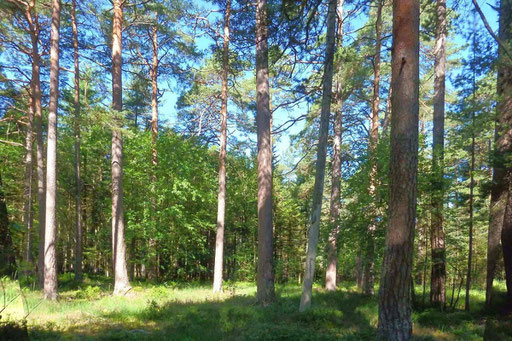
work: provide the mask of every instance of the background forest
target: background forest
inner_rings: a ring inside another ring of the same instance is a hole
[[[464,1],[419,1],[419,24],[418,97],[393,95],[392,76],[393,15],[392,0],[273,1],[75,0],[3,0],[0,4],[0,230],[0,273],[20,281],[19,295],[13,280],[3,279],[0,293],[25,313],[11,313],[36,340],[78,336],[111,339],[157,339],[373,339],[378,335],[408,341],[412,335],[385,334],[385,316],[377,314],[377,296],[386,297],[386,230],[394,224],[389,201],[402,196],[392,188],[395,161],[393,131],[403,122],[393,108],[417,100],[417,170],[411,195],[412,259],[405,261],[404,301],[415,309],[407,317],[416,338],[449,340],[506,339],[507,320],[501,321],[512,298],[512,271],[504,271],[512,254],[502,254],[501,227],[508,232],[508,149],[499,138],[510,120],[511,0],[483,3]],[[125,326],[111,333],[101,330],[86,331],[71,312],[78,309]],[[159,325],[157,334],[147,331],[148,320]],[[248,311],[255,293],[258,306]],[[159,326],[175,316],[174,325]],[[149,308],[139,313],[139,304]]]

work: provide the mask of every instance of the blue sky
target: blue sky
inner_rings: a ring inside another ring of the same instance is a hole
[[[160,111],[163,119],[167,120],[170,126],[174,126],[176,122],[176,101],[179,94],[175,92],[171,89],[167,89],[160,103],[161,110]],[[276,145],[279,156],[281,160],[289,153],[290,142],[289,135],[297,133],[303,127],[303,123],[299,122],[280,138]],[[274,126],[276,127],[291,117],[296,117],[304,113],[307,109],[306,103],[302,103],[291,112],[282,110],[274,113]],[[494,3],[480,0],[479,4],[492,28],[497,32],[498,24],[498,17],[496,12],[488,4],[496,5]],[[459,1],[459,9],[460,17],[455,26],[462,21],[471,22],[473,18],[473,6],[470,0],[465,0],[461,4]],[[350,31],[356,30],[366,23],[367,17],[359,13],[359,15],[349,18],[346,25],[350,25]],[[463,37],[451,31],[448,39],[456,45],[461,46],[466,43]],[[202,38],[196,42],[199,48],[206,51],[211,43],[209,39]],[[456,2],[448,0],[448,6],[449,8],[454,6]],[[455,90],[452,84],[448,81],[448,90]],[[480,17],[476,16],[479,26],[483,28]],[[180,88],[174,81],[172,84],[175,89]],[[456,72],[456,70],[451,71]]]

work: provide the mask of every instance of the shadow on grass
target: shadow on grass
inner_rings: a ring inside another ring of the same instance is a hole
[[[278,291],[278,301],[266,308],[257,305],[253,296],[234,296],[222,301],[186,302],[173,301],[162,304],[150,300],[145,308],[134,312],[106,312],[90,325],[81,326],[64,331],[60,331],[49,326],[45,328],[31,328],[30,333],[31,339],[42,340],[59,339],[100,340],[275,340],[374,340],[376,328],[371,325],[366,311],[373,313],[376,309],[376,301],[358,294],[338,291],[333,293],[319,292],[315,293],[313,309],[305,313],[298,313],[300,291],[296,288],[291,289],[285,288]]]
[[[335,292],[315,291],[312,310],[299,314],[300,286],[279,286],[277,290],[278,300],[272,305],[265,308],[257,305],[253,295],[235,294],[235,289],[222,300],[214,300],[205,286],[190,290],[187,295],[180,295],[181,290],[149,286],[147,297],[138,290],[131,299],[138,299],[139,304],[126,305],[130,297],[107,302],[110,306],[103,310],[87,311],[88,307],[96,306],[94,293],[76,301],[88,303],[75,308],[87,313],[74,322],[69,320],[66,327],[58,326],[59,322],[29,326],[30,338],[36,340],[242,340],[374,340],[376,335],[377,315],[377,299],[353,292],[348,288],[342,288]],[[444,312],[425,306],[413,313],[415,340],[483,340],[499,341],[511,340],[508,333],[512,330],[512,324],[496,313],[488,312],[484,314],[480,311],[465,312],[460,310]],[[100,295],[106,295],[109,289],[103,285]],[[183,298],[169,302],[170,295]]]
[[[507,303],[507,295],[503,292],[493,292],[493,307],[488,312],[489,317],[487,318],[485,326],[484,341],[512,341],[512,306]]]

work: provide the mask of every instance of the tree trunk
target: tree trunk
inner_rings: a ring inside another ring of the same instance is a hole
[[[151,72],[151,76],[152,94],[151,99],[152,119],[151,123],[152,141],[152,159],[153,165],[156,169],[158,162],[158,157],[156,145],[157,140],[158,136],[158,63],[159,65],[158,56],[158,29],[156,24],[151,27],[152,39],[152,46],[153,54]]]
[[[124,234],[123,189],[122,184],[123,170],[122,165],[123,145],[121,125],[118,121],[118,126],[113,129],[112,136],[112,238],[113,269],[115,281],[113,295],[124,295],[130,288],[126,263],[126,250]],[[124,1],[120,0],[115,0],[114,5],[112,45],[112,107],[118,113],[122,111],[122,72],[121,68],[122,64],[122,33],[123,11],[122,6]]]
[[[46,299],[57,300],[57,254],[56,250],[57,228],[56,214],[57,194],[57,117],[59,88],[59,40],[60,18],[60,0],[52,0],[51,44],[50,51],[50,97],[48,119],[47,162],[46,195],[46,212],[45,233],[44,256],[44,291]]]
[[[29,24],[31,41],[32,72],[31,81],[31,94],[33,103],[35,119],[36,141],[36,155],[38,198],[39,211],[38,215],[39,225],[39,244],[38,267],[38,279],[41,288],[44,288],[44,247],[45,231],[46,197],[46,190],[44,170],[44,147],[42,129],[42,109],[41,100],[40,77],[40,55],[38,51],[39,31],[38,15],[35,11],[35,1],[33,0],[29,3],[25,16]]]
[[[0,173],[0,276],[8,276],[12,278],[14,277],[16,273],[15,254],[11,237],[10,235],[8,214],[1,176]]]
[[[493,283],[497,265],[500,254],[500,241],[504,214],[507,201],[508,190],[507,185],[506,172],[502,165],[495,162],[493,166],[492,183],[490,206],[490,217],[488,234],[487,255],[486,293],[486,305],[489,309],[493,300]],[[498,130],[496,128],[495,135],[495,141],[499,140]],[[497,149],[493,153],[498,154]]]
[[[337,241],[339,230],[340,193],[341,175],[341,167],[342,157],[341,153],[342,133],[343,100],[342,85],[339,79],[335,83],[336,93],[336,108],[334,120],[333,152],[331,178],[330,216],[331,229],[328,240],[327,251],[327,259],[326,282],[325,286],[326,290],[331,291],[336,290],[337,282],[337,268],[338,256]],[[337,10],[338,46],[341,47],[343,40],[343,8],[344,0],[339,0]],[[337,72],[341,73],[341,59],[337,66]]]
[[[214,275],[213,288],[213,293],[222,292],[224,249],[225,210],[226,192],[226,155],[227,133],[227,113],[228,91],[229,52],[229,30],[231,5],[231,1],[227,0],[224,19],[224,32],[223,55],[222,86],[222,100],[220,116],[221,120],[220,134],[219,161],[218,196],[217,227],[215,253]],[[235,243],[236,246],[236,238]]]
[[[158,135],[158,63],[158,31],[157,22],[156,24],[151,26],[150,36],[152,41],[152,50],[153,54],[152,63],[150,68],[151,84],[152,89],[151,98],[152,119],[151,122],[152,144],[152,170],[151,179],[152,183],[151,192],[151,204],[152,208],[151,219],[154,224],[153,227],[156,227],[155,215],[153,214],[157,211],[156,204],[156,193],[155,193],[157,178],[156,174],[158,163],[157,143]],[[157,243],[152,233],[149,239],[149,253],[148,276],[153,279],[157,279],[159,275],[158,257],[159,253],[157,249]]]
[[[430,302],[434,305],[443,309],[446,302],[446,270],[445,237],[443,222],[444,176],[444,124],[445,102],[445,64],[446,58],[445,54],[446,36],[446,0],[437,0],[436,10],[437,14],[436,40],[434,50],[435,57],[434,100],[433,125],[433,146],[432,169],[433,175],[432,188],[433,192],[432,199],[431,232],[431,252],[432,258],[431,279]]]
[[[472,116],[472,135],[471,152],[470,175],[470,183],[469,206],[469,231],[468,254],[467,272],[466,281],[465,311],[470,311],[470,292],[472,276],[472,264],[473,242],[473,235],[474,219],[473,215],[474,197],[474,180],[475,158],[475,113],[473,107]]]
[[[257,0],[256,11],[256,86],[257,96],[256,101],[257,109],[256,122],[257,126],[258,162],[258,260],[257,283],[257,301],[265,306],[273,302],[275,298],[273,259],[273,229],[272,206],[272,164],[271,131],[270,120],[271,116],[269,98],[268,41],[267,12],[267,0]]]
[[[416,214],[418,147],[419,89],[419,0],[394,0],[393,7],[392,89],[391,142],[389,216],[385,254],[379,291],[379,313],[378,338],[388,340],[412,340],[411,304],[410,299],[410,277],[413,263],[414,235]]]
[[[473,240],[474,220],[474,187],[475,183],[474,181],[475,159],[475,110],[476,100],[475,96],[476,90],[476,70],[473,69],[472,81],[471,124],[471,146],[470,175],[469,211],[469,229],[468,258],[467,269],[466,284],[465,307],[466,312],[470,310],[470,292],[472,277]],[[473,18],[474,25],[473,30],[473,61],[476,62],[476,26],[475,18]]]
[[[312,288],[314,279],[320,221],[323,192],[324,184],[327,144],[329,125],[329,118],[332,99],[333,67],[335,41],[336,19],[336,0],[329,0],[328,6],[327,23],[326,48],[324,66],[321,112],[319,138],[317,154],[315,180],[311,215],[310,219],[306,257],[305,273],[303,283],[302,293],[299,310],[302,312],[309,309],[311,305],[312,295]]]
[[[498,143],[498,147],[504,158],[512,151],[512,132],[510,128],[512,117],[512,60],[508,58],[501,47],[499,50],[498,75],[498,94],[500,97],[498,105],[498,116],[500,136]],[[508,165],[506,182],[508,180],[508,196],[507,205],[503,222],[503,227],[501,233],[501,239],[505,269],[505,273],[507,288],[507,307],[512,310],[512,167]],[[512,41],[511,27],[512,25],[512,0],[501,0],[500,9],[500,29],[499,34],[500,40],[509,46]]]
[[[82,237],[83,233],[82,226],[82,210],[81,199],[82,195],[81,191],[82,187],[81,176],[80,147],[80,79],[78,49],[78,35],[76,17],[76,0],[73,0],[71,13],[73,36],[74,60],[74,69],[75,73],[74,78],[74,105],[75,117],[74,128],[75,170],[75,210],[76,214],[75,229],[75,262],[74,266],[75,276],[75,280],[82,281],[83,277],[82,268],[83,257],[82,244]]]
[[[24,194],[25,198],[24,211],[24,222],[26,234],[26,246],[24,259],[27,267],[26,272],[27,274],[31,272],[32,268],[32,229],[33,225],[32,206],[32,177],[33,163],[32,159],[33,145],[33,131],[34,111],[34,107],[32,94],[30,94],[27,128],[25,143],[25,185]],[[32,84],[33,79],[31,79]]]
[[[383,0],[377,0],[377,15],[375,27],[376,29],[376,47],[374,59],[374,74],[370,129],[369,144],[370,164],[371,162],[369,193],[372,198],[372,213],[371,222],[368,226],[366,239],[367,241],[365,253],[363,283],[362,287],[364,295],[374,295],[374,256],[375,248],[374,241],[376,228],[377,208],[375,204],[376,200],[377,176],[377,148],[379,136],[379,114],[380,94],[379,96],[380,86],[381,34]]]

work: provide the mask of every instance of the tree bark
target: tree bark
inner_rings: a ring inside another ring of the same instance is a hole
[[[435,74],[434,83],[434,101],[433,124],[433,146],[432,169],[433,174],[432,187],[433,191],[431,205],[432,205],[431,226],[431,252],[432,258],[431,279],[430,302],[434,305],[443,309],[446,302],[446,270],[445,237],[443,222],[444,176],[444,125],[445,103],[445,69],[446,57],[445,53],[446,39],[446,0],[437,0],[436,10],[437,16],[436,40],[434,49],[435,61],[434,70]]]
[[[343,100],[343,90],[341,81],[337,78],[335,86],[336,90],[336,106],[334,120],[333,153],[331,168],[331,186],[330,209],[330,219],[331,229],[328,240],[327,251],[327,259],[326,282],[325,286],[326,290],[331,291],[336,290],[337,282],[337,271],[338,253],[337,240],[339,232],[340,193],[341,177],[341,170],[342,156],[341,152],[342,134]],[[341,47],[343,40],[343,8],[344,0],[339,0],[337,10],[338,46]],[[337,73],[340,74],[342,64],[340,59],[337,66]]]
[[[227,113],[228,91],[229,52],[229,40],[231,1],[227,0],[226,5],[224,20],[223,64],[222,75],[222,94],[221,92],[222,101],[220,114],[221,122],[220,130],[219,165],[218,194],[217,228],[215,254],[214,274],[213,289],[213,293],[222,292],[224,249],[225,210],[226,194],[226,156],[227,134]]]
[[[269,89],[268,48],[267,5],[267,0],[257,0],[256,11],[256,88],[257,94],[256,103],[257,107],[256,122],[257,126],[258,162],[258,260],[257,283],[257,299],[260,304],[267,306],[275,300],[273,257],[273,228],[272,205],[272,160],[271,137]]]
[[[57,228],[56,214],[57,194],[57,117],[59,90],[59,40],[60,18],[60,0],[52,0],[51,42],[50,53],[50,96],[48,120],[47,161],[46,196],[46,212],[45,233],[44,256],[44,293],[46,299],[57,300],[57,254],[56,250]]]
[[[155,191],[156,187],[157,179],[156,175],[158,163],[157,143],[158,135],[158,63],[158,38],[157,15],[155,19],[155,24],[150,27],[150,35],[152,42],[152,63],[150,68],[151,84],[152,89],[151,98],[152,119],[151,122],[152,146],[152,175],[151,173],[152,188],[151,199],[152,213],[151,220],[152,218],[155,228],[156,224],[154,213],[157,211],[156,204],[156,195]],[[150,278],[157,279],[159,275],[159,268],[158,264],[159,254],[156,241],[153,235],[149,239],[149,252],[148,277]]]
[[[126,261],[126,248],[124,235],[125,229],[124,223],[123,200],[123,189],[122,185],[123,171],[122,161],[123,153],[123,144],[121,128],[121,123],[118,122],[118,126],[113,129],[112,136],[112,162],[111,166],[112,170],[112,246],[114,281],[114,295],[123,295],[130,289]],[[118,113],[122,111],[122,39],[123,5],[124,1],[120,0],[115,0],[114,5],[112,45],[112,108]]]
[[[499,100],[497,109],[498,111],[498,125],[499,133],[498,148],[505,161],[512,150],[512,131],[510,127],[512,122],[512,62],[507,57],[504,50],[501,46],[499,50],[498,67],[498,90]],[[501,239],[505,269],[505,273],[507,289],[507,303],[508,309],[512,309],[512,166],[507,165],[507,170],[506,181],[508,181],[508,197],[501,234]],[[512,0],[501,0],[500,7],[500,21],[499,36],[500,40],[509,46],[512,42]]]
[[[486,307],[490,307],[493,301],[493,283],[497,265],[500,254],[501,243],[500,242],[504,216],[507,200],[508,192],[506,175],[506,171],[502,165],[494,161],[492,179],[492,184],[490,204],[490,217],[488,234],[487,253],[486,293]],[[497,142],[499,138],[498,130],[496,128],[495,133],[495,141]],[[496,149],[493,153],[497,156],[498,152]]]
[[[83,231],[82,228],[82,209],[81,200],[82,194],[80,147],[80,76],[78,50],[78,36],[76,16],[76,0],[72,0],[72,6],[71,15],[73,35],[74,61],[74,106],[75,118],[74,127],[75,177],[75,214],[75,262],[74,266],[75,276],[75,280],[82,281],[83,277],[82,266],[83,259],[82,240]]]
[[[328,6],[327,23],[326,48],[324,66],[321,112],[319,138],[317,153],[315,181],[313,193],[313,198],[311,215],[310,219],[306,257],[305,271],[303,283],[302,294],[299,309],[302,312],[309,309],[311,305],[312,295],[312,288],[314,279],[320,222],[322,201],[324,185],[327,145],[329,125],[329,118],[332,99],[333,71],[334,50],[335,46],[336,14],[337,0],[329,0]]]
[[[37,12],[35,10],[35,0],[31,0],[26,8],[25,17],[29,26],[31,41],[32,73],[31,78],[31,91],[33,110],[35,117],[36,143],[36,156],[38,196],[39,243],[38,268],[38,279],[42,289],[44,286],[44,247],[45,231],[46,197],[46,188],[44,170],[44,147],[42,129],[42,113],[40,79],[40,55],[38,50],[39,32],[39,25]]]
[[[378,340],[412,340],[411,304],[410,299],[410,279],[413,261],[415,218],[416,220],[418,147],[419,89],[419,0],[393,0],[392,85],[393,89],[391,127],[390,191],[388,228],[386,236],[386,246],[379,292],[379,309]]]
[[[374,60],[374,74],[370,129],[369,144],[369,149],[371,167],[370,176],[369,193],[372,198],[372,212],[371,223],[368,225],[366,238],[367,240],[365,253],[363,283],[362,285],[363,293],[367,295],[374,295],[374,259],[375,247],[374,243],[375,233],[377,226],[376,222],[377,208],[375,204],[376,200],[377,176],[377,148],[379,136],[379,130],[380,78],[381,42],[382,12],[383,0],[377,0],[377,15],[375,27],[376,31],[376,46]]]

